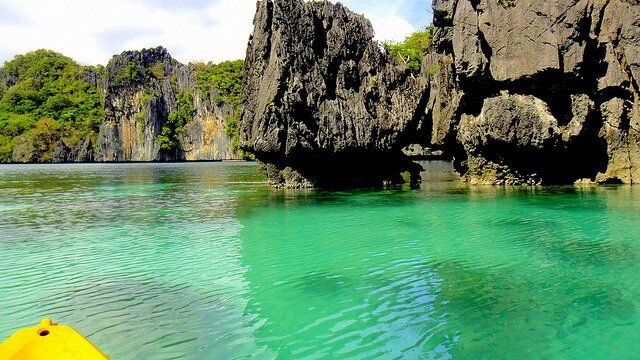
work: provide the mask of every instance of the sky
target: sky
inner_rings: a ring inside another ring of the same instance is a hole
[[[167,48],[174,58],[184,63],[200,61],[217,63],[221,61],[244,58],[248,38],[253,28],[252,23],[256,5],[255,0],[19,0],[0,0],[0,65],[17,55],[42,48],[57,51],[85,65],[106,64],[112,56],[126,50],[137,50],[161,45]],[[363,14],[371,20],[378,40],[389,40],[400,41],[406,36],[431,22],[431,0],[342,0],[341,2],[355,12]]]

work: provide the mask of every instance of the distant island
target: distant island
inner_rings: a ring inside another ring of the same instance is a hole
[[[240,159],[244,154],[237,149],[237,121],[240,111],[243,60],[229,61],[218,64],[181,64],[172,58],[165,48],[159,48],[128,51],[113,57],[106,67],[82,66],[71,59],[53,51],[39,50],[15,57],[0,69],[0,162],[94,162],[206,160]]]
[[[633,183],[640,182],[640,26],[635,22],[640,14],[640,4],[627,0],[562,2],[537,0],[433,0],[434,24],[398,43],[378,43],[369,20],[339,4],[298,0],[266,0],[258,2],[253,31],[245,59],[217,64],[179,64],[162,48],[125,52],[114,57],[106,67],[86,67],[52,51],[41,50],[18,56],[0,69],[0,162],[172,161],[183,160],[256,159],[274,187],[374,186],[418,178],[420,168],[413,159],[445,158],[453,161],[463,180],[475,184],[514,185],[522,184]]]

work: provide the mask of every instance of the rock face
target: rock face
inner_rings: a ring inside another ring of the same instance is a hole
[[[80,162],[85,163],[94,161],[94,155],[92,142],[90,138],[86,138],[86,139],[72,148],[68,147],[63,140],[59,140],[55,145],[54,149],[53,162],[56,163],[61,163]]]
[[[1,70],[0,71],[0,94],[4,94],[7,88],[11,86],[15,83],[15,79],[11,78],[5,71]]]
[[[105,118],[101,126],[97,142],[96,161],[156,161],[238,159],[238,155],[231,149],[231,139],[225,132],[225,114],[232,110],[227,104],[213,105],[212,94],[200,94],[197,89],[193,66],[180,64],[172,58],[164,47],[139,51],[129,51],[113,57],[106,68],[107,76],[104,80],[103,91],[105,99]]]
[[[632,183],[640,181],[640,133],[638,85],[640,74],[640,6],[636,0],[599,0],[545,1],[539,0],[434,0],[434,44],[443,65],[436,78],[436,89],[432,95],[435,101],[431,110],[432,132],[431,143],[448,149],[456,158],[456,168],[472,182],[500,184],[509,183],[566,183],[585,178],[599,181]]]
[[[265,0],[258,3],[254,33],[247,52],[243,119],[240,127],[242,146],[254,152],[274,184],[287,186],[322,185],[368,177],[377,182],[405,168],[398,150],[412,143],[420,147],[408,147],[406,153],[439,154],[454,159],[454,167],[468,182],[490,184],[601,182],[640,183],[640,3],[635,0],[434,0],[433,53],[426,56],[421,73],[412,75],[390,59],[371,41],[373,32],[368,21],[342,7],[326,2]]]
[[[402,170],[417,171],[402,152],[402,148],[409,144],[424,120],[429,97],[429,78],[423,74],[415,76],[403,65],[398,64],[381,50],[377,42],[373,41],[373,30],[369,21],[340,5],[322,1],[305,2],[301,0],[265,0],[258,3],[254,23],[255,29],[250,41],[245,62],[244,95],[244,111],[240,125],[240,146],[254,153],[262,163],[272,185],[289,187],[330,186],[349,184],[369,185],[396,180]]]

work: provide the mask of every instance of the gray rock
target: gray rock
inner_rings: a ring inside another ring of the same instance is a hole
[[[368,185],[397,180],[402,169],[415,171],[401,151],[424,121],[428,99],[429,80],[425,73],[417,76],[383,52],[373,38],[373,30],[369,21],[340,5],[327,2],[305,2],[301,0],[265,0],[258,3],[254,23],[254,31],[248,47],[245,65],[244,94],[244,111],[240,125],[240,146],[254,153],[268,168],[267,174],[273,184],[290,187],[303,186],[332,186],[346,183]]]
[[[129,51],[113,57],[106,68],[107,76],[105,83],[105,119],[101,126],[97,143],[97,161],[155,161],[180,159],[177,151],[170,152],[162,151],[158,138],[170,112],[177,110],[176,100],[178,93],[170,83],[172,75],[177,82],[178,76],[185,82],[189,81],[187,72],[182,65],[174,61],[164,48],[157,48],[139,51]],[[149,76],[144,69],[158,68],[164,72],[162,77]],[[136,65],[131,68],[129,64]]]
[[[604,60],[606,65],[606,74],[598,80],[598,90],[601,91],[612,89],[612,90],[628,87],[628,78],[625,74],[619,61],[614,46],[608,42],[604,44],[605,50],[605,56]]]
[[[454,1],[434,0],[435,50],[454,60],[449,81],[436,81],[431,100],[432,110],[430,114],[434,129],[430,141],[434,145],[444,144],[442,139],[456,138],[458,142],[444,141],[446,151],[456,158],[456,167],[469,181],[495,183],[552,182],[572,183],[585,178],[602,182],[637,182],[639,165],[637,111],[639,104],[638,79],[640,75],[640,7],[637,1],[611,0],[606,1],[592,0],[553,1],[531,0],[462,0]]]
[[[482,48],[483,34],[479,32],[478,15],[474,10],[471,2],[462,0],[458,2],[454,17],[455,25],[453,28],[453,52],[455,60],[455,66],[457,75],[462,78],[482,77],[486,71],[489,61]]]
[[[192,120],[185,125],[183,130],[179,135],[179,139],[181,150],[184,155],[184,159],[189,161],[196,160],[232,160],[239,159],[238,153],[232,149],[231,138],[225,133],[226,122],[225,118],[234,116],[232,107],[224,103],[218,106],[214,105],[216,94],[210,94],[209,99],[203,100],[199,97],[194,98],[194,102],[196,111]]]
[[[160,47],[138,51],[128,51],[114,57],[106,67],[107,77],[104,81],[105,107],[105,117],[98,136],[95,156],[97,161],[154,161],[239,159],[238,154],[231,149],[231,139],[225,132],[226,122],[224,112],[233,111],[228,104],[214,105],[212,99],[214,94],[203,100],[197,90],[193,66],[180,64],[170,56],[166,49]],[[171,113],[178,111],[178,98],[186,95],[191,95],[195,111],[193,115],[184,125],[182,131],[175,134],[174,146],[163,148],[159,139]],[[135,64],[133,71],[129,68],[131,63]]]
[[[435,1],[434,6],[436,13],[441,12],[436,25],[449,23],[448,19],[453,11],[453,53],[455,57],[457,74],[463,80],[486,76],[498,81],[512,81],[548,71],[573,72],[583,63],[586,44],[586,38],[580,35],[589,35],[580,32],[580,25],[586,21],[590,15],[590,0],[583,0],[566,2],[558,1],[525,0],[509,1],[482,0],[460,0],[456,2]]]
[[[476,183],[502,184],[527,183],[539,183],[543,174],[547,154],[556,150],[560,136],[560,130],[557,122],[544,102],[532,96],[514,95],[503,95],[484,100],[481,113],[476,117],[463,114],[459,128],[458,139],[469,156],[467,174],[469,181]]]
[[[39,157],[39,149],[37,149],[33,141],[31,141],[23,136],[20,136],[13,140],[17,143],[15,144],[12,154],[12,161],[19,163],[32,163],[37,161]]]
[[[85,163],[94,161],[94,155],[92,142],[90,137],[89,136],[72,148],[70,147],[62,140],[57,141],[54,147],[53,162],[56,163],[67,163],[76,162]]]
[[[431,148],[424,147],[418,144],[411,144],[402,149],[402,152],[409,157],[414,160],[432,160],[441,158],[443,155],[443,150],[435,150]]]
[[[596,180],[601,183],[614,183],[618,182],[629,183],[636,183],[640,182],[640,108],[637,103],[633,105],[633,108],[629,109],[630,104],[625,104],[624,100],[618,98],[614,98],[606,102],[601,105],[601,110],[603,117],[603,124],[600,134],[607,144],[608,163],[606,171],[598,174]]]
[[[11,75],[0,69],[0,90],[5,90],[14,85],[17,81],[17,79],[15,75]]]
[[[594,102],[585,94],[572,95],[572,114],[573,116],[571,120],[562,130],[562,140],[565,142],[569,142],[583,135],[587,124],[594,112]]]
[[[63,140],[59,140],[55,145],[54,149],[53,162],[56,163],[62,163],[71,162],[70,158],[72,157],[71,150],[65,143]]]
[[[268,0],[258,2],[254,33],[248,48],[244,96],[246,108],[240,125],[242,146],[256,153],[274,186],[321,185],[367,178],[380,182],[404,168],[403,159],[398,150],[413,143],[455,159],[455,168],[470,182],[495,184],[601,182],[638,182],[640,163],[639,126],[640,110],[640,4],[634,0],[433,0],[434,20],[433,48],[438,54],[428,54],[420,74],[410,74],[377,48],[369,22],[339,5],[323,2]]]
[[[84,163],[89,162],[94,162],[94,152],[92,143],[91,138],[87,137],[84,141],[77,145],[73,150],[73,161],[78,162]]]
[[[623,73],[622,77],[631,82],[631,88],[637,93],[640,76],[640,5],[635,1],[611,0],[603,3],[595,2],[603,7],[598,9],[601,16],[598,20],[600,21],[601,25],[599,29],[595,29],[595,34],[599,43],[607,46],[607,57],[608,70],[607,75],[612,72],[610,77],[614,79],[613,83],[620,81],[620,71]]]
[[[440,55],[435,65],[437,70],[433,77],[433,88],[430,95],[429,110],[429,117],[432,122],[430,142],[433,146],[450,149],[455,141],[454,130],[459,121],[459,116],[458,111],[463,94],[458,88],[455,79],[455,72],[453,68],[453,55]]]

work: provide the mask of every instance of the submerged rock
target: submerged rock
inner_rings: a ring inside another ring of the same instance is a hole
[[[244,92],[244,111],[240,125],[240,146],[254,153],[274,186],[296,187],[354,185],[374,185],[389,181],[399,181],[401,171],[410,171],[417,174],[417,167],[402,153],[402,148],[409,144],[424,120],[429,98],[429,78],[424,73],[416,75],[383,52],[373,38],[373,30],[369,21],[361,15],[354,14],[342,5],[325,2],[305,2],[301,0],[265,0],[258,3],[254,23],[255,28],[248,47],[245,65]]]

